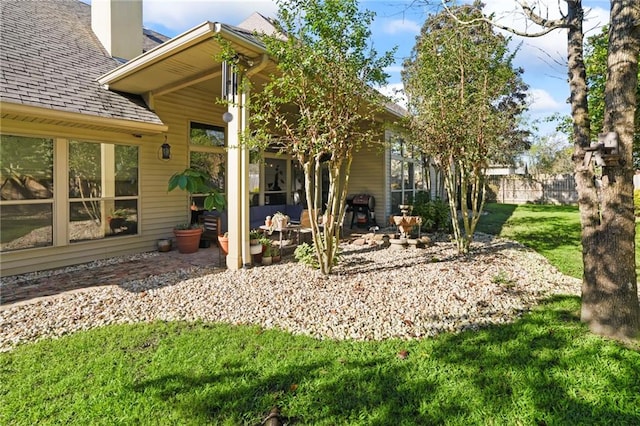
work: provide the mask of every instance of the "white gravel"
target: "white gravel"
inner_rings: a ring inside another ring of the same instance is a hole
[[[513,242],[480,235],[473,246],[473,255],[466,257],[457,255],[453,243],[438,242],[424,249],[391,250],[373,245],[343,245],[343,262],[327,277],[290,259],[278,264],[239,271],[222,271],[192,278],[198,270],[179,271],[117,286],[94,287],[0,308],[0,351],[10,350],[18,344],[53,337],[110,324],[176,320],[222,322],[234,324],[258,324],[266,328],[278,328],[292,333],[332,339],[377,340],[391,338],[419,338],[447,331],[456,331],[512,321],[542,298],[552,294],[580,295],[580,280],[562,275],[541,256]]]

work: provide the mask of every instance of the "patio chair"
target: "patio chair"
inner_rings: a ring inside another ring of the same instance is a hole
[[[222,267],[222,252],[218,238],[221,231],[221,218],[219,215],[209,214],[205,214],[202,219],[204,230],[201,236],[201,241],[207,241],[212,242],[216,244],[218,248],[218,264]]]

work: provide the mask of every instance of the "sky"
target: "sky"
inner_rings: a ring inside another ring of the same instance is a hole
[[[570,110],[567,100],[569,96],[566,62],[566,32],[558,30],[539,38],[525,38],[514,36],[510,45],[512,49],[518,49],[514,65],[525,69],[523,77],[529,87],[530,105],[528,116],[529,120],[540,120],[554,113],[569,114]],[[232,25],[240,23],[254,11],[269,17],[276,17],[277,7],[275,0],[143,0],[143,26],[168,36],[173,37],[205,21],[220,22]],[[417,36],[428,14],[432,9],[426,8],[422,0],[359,0],[361,8],[375,11],[376,17],[371,29],[373,46],[379,52],[385,52],[397,46],[394,65],[387,69],[389,84],[383,92],[390,93],[402,88],[400,72],[404,59],[410,55]],[[521,13],[517,13],[517,6],[513,0],[484,0],[486,13],[495,13],[500,23],[522,30],[528,24]],[[587,11],[587,18],[584,27],[587,36],[595,34],[609,19],[609,0],[583,0],[583,6]],[[539,0],[528,2],[539,6],[538,10],[551,18],[558,17],[558,0]],[[540,124],[539,136],[553,134],[554,124]]]

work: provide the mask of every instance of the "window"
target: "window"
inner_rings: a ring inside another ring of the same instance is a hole
[[[7,135],[2,135],[0,141],[0,186],[1,190],[0,213],[0,252],[53,245],[53,204],[54,200],[53,185],[53,155],[54,149],[53,138],[35,138]]]
[[[199,170],[206,172],[212,177],[210,184],[224,193],[226,182],[225,180],[227,155],[225,149],[225,130],[223,127],[193,122],[190,123],[190,167]],[[204,207],[204,203],[205,195],[195,194],[192,198],[192,202],[196,204],[197,208],[201,211]]]
[[[287,160],[272,158],[265,158],[264,162],[265,190],[265,204],[287,204],[287,186],[286,182]]]
[[[262,152],[262,157],[253,152],[250,159],[249,172],[249,180],[250,206],[287,204],[291,202],[298,204],[303,201],[304,193],[304,176],[296,178],[296,169],[291,160],[284,158],[280,155],[267,152]],[[294,184],[295,180],[299,184]]]
[[[190,129],[190,144],[193,145],[211,147],[225,147],[225,130],[223,127],[199,123],[191,122]]]
[[[74,242],[99,239],[108,237],[137,234],[138,214],[138,148],[133,146],[77,141],[69,141],[69,241]]]
[[[390,211],[395,214],[399,214],[400,210],[399,205],[411,203],[417,191],[423,190],[424,181],[419,151],[414,150],[403,140],[399,138],[395,138],[390,142],[391,147],[390,151],[391,155],[389,176],[390,178],[391,202]]]
[[[37,138],[2,134],[0,146],[0,182],[2,194],[0,205],[0,251],[8,251],[67,244],[73,242],[136,234],[138,233],[138,147],[134,146],[80,141],[69,141],[59,138]],[[56,164],[68,164],[68,170],[56,170]],[[68,177],[54,183],[54,177],[61,174]],[[65,229],[69,230],[67,235],[55,233]],[[54,154],[60,157],[54,163]]]

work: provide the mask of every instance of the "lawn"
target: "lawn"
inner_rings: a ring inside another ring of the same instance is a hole
[[[285,423],[305,425],[423,425],[436,424],[467,425],[640,425],[640,345],[628,346],[593,335],[579,322],[579,298],[563,296],[550,299],[513,323],[415,341],[393,340],[370,342],[320,340],[252,326],[178,322],[109,326],[23,346],[0,356],[0,424],[15,425],[47,424],[108,425],[114,424],[259,425],[274,406],[278,408]],[[581,276],[578,214],[574,207],[489,205],[478,230],[516,239],[548,257],[560,269],[575,276]]]
[[[535,205],[528,204],[524,205],[497,204],[493,203],[485,205],[485,210],[488,214],[481,218],[477,230],[481,232],[498,235],[521,242],[544,256],[564,274],[578,278],[582,278],[583,268],[582,260],[581,231],[579,214],[577,206]],[[636,223],[636,264],[640,274],[640,223]]]
[[[161,322],[128,326],[111,326],[24,346],[0,356],[0,423],[9,425],[54,424],[193,424],[259,425],[273,407],[278,407],[284,420],[294,424],[323,425],[505,424],[540,425],[614,424],[625,425],[640,424],[640,351],[591,335],[578,320],[579,300],[573,297],[557,297],[512,324],[417,341],[388,340],[383,342],[323,341],[255,327]]]

